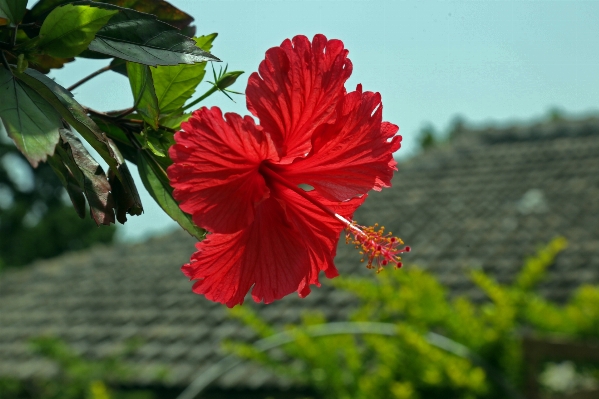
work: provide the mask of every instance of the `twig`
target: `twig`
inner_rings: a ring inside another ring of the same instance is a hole
[[[109,65],[107,66],[102,68],[96,71],[77,82],[71,86],[66,89],[69,91],[71,91],[78,87],[89,80],[109,70],[111,70],[111,66]]]
[[[19,29],[19,25],[16,25],[14,28],[13,34],[12,37],[12,46],[15,47],[16,45],[18,29]]]
[[[127,137],[129,140],[138,151],[143,151],[143,148],[137,139],[132,132],[127,129],[124,129],[124,132]]]
[[[88,113],[112,122],[118,122],[123,124],[144,125],[144,120],[122,119],[120,115],[110,115],[106,113],[89,108],[85,108],[85,111]],[[160,125],[158,125],[158,129],[164,130],[172,133],[176,133],[178,131],[175,129]],[[128,112],[125,114],[129,114],[128,109],[123,112]]]
[[[118,119],[128,115],[134,112],[136,108],[134,107],[130,107],[130,108],[122,110],[116,111],[112,111],[106,114]]]
[[[99,111],[93,109],[88,107],[84,107],[84,109],[86,112],[87,113],[95,115],[103,118],[110,119],[114,119],[113,117],[103,112]]]
[[[2,57],[1,58],[2,64],[10,71],[11,71],[10,66],[6,58],[4,51],[0,51]]]

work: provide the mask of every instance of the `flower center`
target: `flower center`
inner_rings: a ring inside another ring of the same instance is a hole
[[[367,261],[367,268],[372,269],[376,268],[378,274],[387,264],[392,264],[397,268],[401,268],[402,264],[400,254],[411,250],[409,246],[401,247],[405,244],[400,238],[393,236],[391,232],[385,234],[385,228],[376,224],[373,226],[363,226],[359,225],[354,221],[350,221],[344,217],[338,214],[317,200],[311,197],[307,192],[291,183],[270,168],[265,164],[260,165],[260,172],[264,175],[293,191],[345,225],[346,235],[346,244],[352,243],[362,256],[361,262]]]

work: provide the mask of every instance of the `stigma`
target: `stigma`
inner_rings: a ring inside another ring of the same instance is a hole
[[[361,262],[366,262],[367,269],[375,269],[378,273],[391,263],[397,269],[402,267],[401,257],[400,254],[411,251],[411,247],[405,246],[401,238],[393,236],[392,232],[386,233],[383,225],[379,227],[378,223],[373,226],[363,226],[359,225],[354,221],[350,221],[335,213],[336,218],[345,224],[346,238],[346,244],[352,244],[359,250],[362,257]]]

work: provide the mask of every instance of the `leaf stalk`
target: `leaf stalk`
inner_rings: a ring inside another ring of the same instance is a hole
[[[111,66],[109,65],[108,65],[96,71],[85,77],[79,81],[67,88],[68,91],[72,91],[76,88],[90,80],[95,77],[109,70],[111,70]]]

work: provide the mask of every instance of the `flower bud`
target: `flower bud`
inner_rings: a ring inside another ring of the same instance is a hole
[[[230,86],[234,84],[239,76],[245,72],[242,71],[230,71],[232,72],[227,72],[225,73],[217,80],[216,85],[218,89],[223,90]]]

